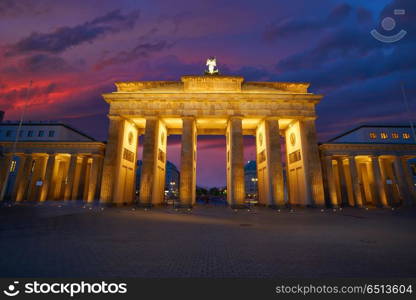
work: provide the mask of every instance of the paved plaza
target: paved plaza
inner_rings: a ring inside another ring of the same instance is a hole
[[[51,202],[42,204],[23,204],[0,208],[0,276],[5,277],[146,277],[150,278],[191,277],[258,278],[299,277],[416,277],[416,241],[415,237],[416,221],[416,211],[408,209],[388,210],[372,210],[346,209],[339,211],[312,209],[300,209],[293,212],[285,210],[279,212],[264,208],[234,211],[224,206],[199,205],[190,212],[164,208],[146,210],[129,207],[116,208],[86,207],[79,203],[73,202],[64,203]]]

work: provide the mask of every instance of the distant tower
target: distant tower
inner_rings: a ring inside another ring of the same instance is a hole
[[[3,120],[5,112],[4,111],[0,111],[0,124]]]

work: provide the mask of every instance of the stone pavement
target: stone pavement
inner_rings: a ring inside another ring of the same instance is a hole
[[[279,212],[264,208],[256,208],[250,211],[244,210],[236,212],[223,206],[201,205],[190,211],[176,211],[171,208],[159,208],[146,211],[142,209],[87,207],[75,202],[63,203],[54,202],[36,205],[27,203],[0,208],[0,277],[146,277],[150,278],[191,277],[250,278],[301,277],[416,277],[416,210],[372,210],[346,209],[339,211],[312,209],[301,209],[290,212],[286,210]]]

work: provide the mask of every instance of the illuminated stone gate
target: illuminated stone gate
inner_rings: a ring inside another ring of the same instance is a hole
[[[183,76],[180,81],[116,82],[117,91],[102,95],[110,105],[109,118],[109,135],[104,162],[101,190],[101,202],[120,204],[134,202],[135,186],[134,188],[138,137],[144,134],[143,157],[139,202],[142,206],[158,205],[163,202],[165,174],[167,135],[173,134],[182,136],[180,190],[180,205],[185,207],[192,206],[195,202],[196,178],[196,147],[197,135],[225,135],[227,143],[226,151],[227,159],[227,201],[229,205],[237,207],[245,205],[243,142],[243,135],[251,135],[256,137],[259,196],[259,203],[268,206],[284,206],[284,187],[282,160],[282,139],[286,140],[286,145],[289,203],[297,205],[324,205],[324,195],[320,160],[315,129],[315,107],[322,97],[308,92],[309,83],[262,82],[245,82],[243,77],[233,76],[207,75],[205,76]]]

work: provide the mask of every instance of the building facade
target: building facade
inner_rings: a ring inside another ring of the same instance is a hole
[[[28,122],[21,124],[14,122],[0,122],[0,182],[1,198],[15,201],[32,200],[37,201],[82,199],[88,202],[98,200],[104,204],[131,204],[137,202],[143,206],[159,205],[165,202],[167,192],[178,198],[177,203],[184,207],[194,206],[196,199],[196,177],[197,135],[226,135],[227,203],[233,207],[244,207],[251,195],[255,194],[259,204],[272,207],[288,205],[313,206],[349,206],[366,207],[373,206],[388,207],[415,204],[416,146],[414,131],[410,126],[361,126],[336,137],[318,146],[315,128],[316,106],[323,97],[309,92],[307,83],[263,82],[247,82],[240,76],[206,75],[202,76],[183,76],[180,81],[148,81],[116,82],[116,91],[103,95],[104,100],[110,104],[108,141],[106,145],[65,124],[45,122]],[[168,134],[181,135],[181,169],[166,161]],[[255,136],[256,143],[256,159],[244,167],[243,154],[243,135]],[[139,136],[143,136],[143,161],[136,161]]]
[[[61,123],[41,122],[31,122],[23,123],[20,127],[18,122],[2,122],[0,126],[0,146],[2,154],[0,169],[0,184],[1,198],[5,200],[24,201],[67,200],[84,199],[91,202],[97,199],[101,181],[101,173],[105,147],[104,143],[98,142],[92,138],[69,126]]]
[[[321,166],[315,128],[315,107],[322,97],[308,92],[308,83],[256,82],[245,82],[243,77],[233,76],[183,76],[180,81],[126,82],[116,82],[117,91],[102,96],[110,106],[109,116],[110,120],[109,135],[103,169],[103,176],[100,195],[102,203],[132,203],[134,196],[134,177],[136,164],[138,136],[144,135],[143,152],[143,160],[140,189],[140,204],[146,206],[162,204],[166,169],[166,139],[169,134],[182,134],[180,190],[180,206],[192,206],[195,202],[196,176],[196,135],[225,135],[227,142],[227,200],[229,205],[236,207],[245,205],[245,195],[243,149],[243,135],[252,135],[256,137],[259,202],[264,205],[273,206],[285,206],[283,171],[281,151],[281,135],[286,138],[287,151],[290,161],[287,165],[289,177],[292,184],[288,186],[291,204],[311,206],[321,206],[325,204]]]
[[[376,206],[381,207],[410,206],[415,204],[416,195],[414,175],[412,169],[415,163],[416,153],[416,146],[413,128],[409,126],[364,125],[333,138],[327,143],[320,145],[321,158],[323,165],[325,187],[328,204],[334,207],[347,206],[367,207]]]

